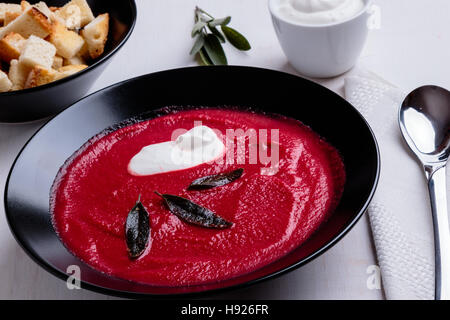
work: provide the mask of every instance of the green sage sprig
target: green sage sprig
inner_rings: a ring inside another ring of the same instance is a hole
[[[195,7],[195,23],[191,33],[191,36],[196,39],[189,55],[198,55],[203,64],[208,65],[227,65],[228,63],[222,44],[227,41],[237,49],[243,51],[247,51],[251,49],[250,43],[248,41],[243,35],[236,30],[228,26],[231,20],[230,16],[223,18],[217,19],[198,7]]]

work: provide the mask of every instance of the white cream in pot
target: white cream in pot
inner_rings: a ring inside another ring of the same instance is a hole
[[[278,12],[280,17],[294,23],[313,25],[319,25],[340,22],[354,17],[364,9],[365,4],[363,0],[278,0]]]

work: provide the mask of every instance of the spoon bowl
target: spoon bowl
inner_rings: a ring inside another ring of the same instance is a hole
[[[411,92],[405,99],[400,110],[399,116],[401,129],[406,142],[422,163],[426,164],[445,163],[450,155],[450,92],[443,88],[436,86],[423,86]]]

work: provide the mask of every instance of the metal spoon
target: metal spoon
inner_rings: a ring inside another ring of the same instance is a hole
[[[450,92],[437,86],[423,86],[410,93],[405,99],[400,109],[399,116],[400,129],[406,142],[422,164],[428,181],[434,228],[435,252],[435,300],[450,300],[450,231],[447,207],[446,190],[446,164],[450,154]]]

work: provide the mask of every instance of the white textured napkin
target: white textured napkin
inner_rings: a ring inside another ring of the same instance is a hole
[[[426,180],[421,168],[403,141],[397,121],[398,109],[406,94],[368,71],[359,71],[345,79],[345,98],[356,107],[368,121],[374,132],[379,144],[381,155],[381,174],[379,183],[376,193],[368,210],[378,260],[381,270],[381,274],[384,291],[387,299],[434,299],[434,253],[432,220],[429,202]]]

